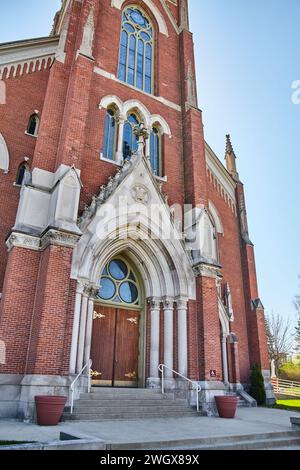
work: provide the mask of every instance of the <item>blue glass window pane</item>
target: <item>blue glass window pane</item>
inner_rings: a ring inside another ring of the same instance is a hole
[[[104,300],[109,300],[113,298],[116,292],[115,285],[111,279],[107,278],[102,278],[100,282],[100,284],[99,297]]]
[[[132,25],[128,24],[130,23],[125,23],[124,28],[129,32],[133,33],[135,30]]]
[[[137,301],[138,297],[138,291],[136,285],[131,282],[126,282],[122,283],[119,289],[119,293],[122,300],[127,303],[133,303]]]
[[[132,20],[132,21],[141,26],[145,26],[146,24],[146,20],[139,11],[135,10],[133,10],[130,16]]]
[[[125,81],[126,77],[126,70],[125,65],[120,64],[119,67],[118,78],[123,81]]]
[[[135,52],[130,50],[129,52],[128,61],[128,67],[133,70],[135,69]]]
[[[154,134],[152,130],[150,138],[150,158],[151,168],[154,169]]]
[[[143,73],[143,55],[138,54],[137,59],[137,72]]]
[[[155,140],[155,155],[154,153],[155,158],[154,165],[155,172],[158,176],[159,175],[160,163],[160,152],[159,137],[157,133],[154,138]]]
[[[113,160],[114,156],[114,152],[115,134],[116,127],[115,124],[115,119],[116,118],[112,117],[110,119],[110,130],[109,139],[108,158],[112,160]]]
[[[143,57],[144,53],[144,42],[141,40],[139,40],[138,43],[138,53],[142,55]]]
[[[151,59],[152,59],[152,46],[149,44],[147,44],[146,47],[146,58]]]
[[[103,148],[102,152],[104,157],[106,158],[107,154],[108,137],[109,131],[109,123],[110,119],[108,114],[106,115],[105,126],[104,133]]]
[[[123,30],[121,37],[121,45],[123,45],[126,49],[127,47],[128,39],[128,35],[125,30],[124,32]]]
[[[148,59],[146,59],[145,64],[145,74],[147,77],[151,77],[152,73],[152,61]]]
[[[132,69],[128,69],[128,74],[127,81],[129,84],[134,85],[134,70]]]
[[[134,114],[131,114],[128,119],[128,121],[132,123],[134,125],[138,125],[139,123],[137,119]]]
[[[123,46],[121,46],[120,51],[120,62],[121,64],[126,65],[127,55],[127,48]]]
[[[122,280],[126,278],[128,274],[128,269],[126,265],[123,261],[119,260],[113,260],[109,265],[109,271],[112,277],[117,280]]]
[[[147,93],[151,93],[152,92],[151,87],[151,78],[149,77],[145,77],[145,90]]]
[[[137,88],[142,90],[143,88],[143,77],[142,73],[137,72],[136,82],[136,86]]]
[[[126,159],[130,159],[131,155],[131,147],[132,133],[132,129],[130,124],[129,123],[125,123],[124,129],[124,133],[123,152],[123,157]]]
[[[132,36],[130,37],[129,48],[130,50],[135,52],[136,48],[136,40],[134,36]]]
[[[151,38],[150,37],[147,33],[143,32],[141,32],[141,37],[146,41],[150,41]]]

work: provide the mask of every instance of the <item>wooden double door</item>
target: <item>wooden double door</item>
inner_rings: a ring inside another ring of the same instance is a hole
[[[94,313],[93,328],[91,351],[92,367],[92,384],[97,385],[117,387],[138,387],[139,379],[139,345],[141,312],[137,310],[130,310],[99,305],[95,305]]]

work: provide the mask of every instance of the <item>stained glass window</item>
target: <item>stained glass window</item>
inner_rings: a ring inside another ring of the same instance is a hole
[[[110,160],[114,160],[115,156],[116,138],[116,133],[117,127],[116,118],[115,114],[113,110],[109,109],[107,112],[106,116],[104,132],[103,150],[102,151],[103,157]]]
[[[154,173],[158,176],[162,176],[162,168],[161,147],[161,137],[157,128],[153,127],[150,137],[150,159],[151,167]]]
[[[37,137],[39,125],[40,120],[37,114],[34,114],[30,117],[27,130],[28,135],[29,134]]]
[[[107,264],[103,270],[100,282],[100,286],[98,296],[101,300],[116,304],[126,304],[138,306],[140,303],[140,298],[138,285],[136,277],[129,264],[125,260],[119,259],[114,259]]]
[[[137,137],[134,131],[135,127],[140,123],[135,115],[136,114],[130,114],[127,119],[127,120],[124,125],[123,146],[123,155],[124,159],[130,159],[132,155],[132,154],[136,152],[138,148],[138,142]]]
[[[152,93],[153,87],[153,45],[154,33],[153,28],[148,18],[139,10],[133,7],[129,7],[123,12],[122,21],[118,77],[119,79],[148,93]]]

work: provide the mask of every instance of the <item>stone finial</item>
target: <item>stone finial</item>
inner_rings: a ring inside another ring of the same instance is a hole
[[[236,157],[231,141],[229,133],[227,136],[226,134],[226,149],[225,154],[226,166],[228,171],[231,175],[235,181],[239,181],[239,175],[237,171],[236,162]]]

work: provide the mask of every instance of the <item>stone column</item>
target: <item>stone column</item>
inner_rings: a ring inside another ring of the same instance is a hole
[[[90,296],[88,302],[88,312],[87,317],[86,334],[85,338],[84,357],[84,365],[88,363],[89,363],[90,359],[91,345],[92,337],[92,332],[94,313],[94,304],[95,296],[98,292],[98,289],[93,289],[93,287],[90,291]]]
[[[159,363],[159,354],[160,332],[160,303],[161,303],[160,299],[154,298],[150,302],[151,331],[150,346],[150,378],[159,378],[159,373],[158,369]]]
[[[88,288],[85,288],[83,294],[82,293],[81,315],[80,322],[79,341],[78,345],[77,364],[77,373],[78,373],[83,369],[84,349],[85,340],[86,326],[87,311],[88,303]]]
[[[75,305],[73,324],[72,337],[71,347],[70,362],[70,374],[76,374],[76,364],[78,345],[78,339],[80,319],[81,306],[81,302],[82,298],[83,288],[82,284],[78,283],[77,286]]]
[[[223,371],[223,380],[225,384],[228,384],[229,382],[228,371],[228,366],[227,347],[227,334],[225,333],[226,334],[222,334],[221,338],[222,346],[222,353]]]
[[[119,162],[117,163],[122,164],[123,160],[123,142],[124,130],[125,118],[123,117],[119,117],[118,124],[118,140],[116,156],[116,162]]]
[[[174,329],[173,326],[174,304],[174,299],[169,298],[165,298],[164,301],[164,364],[170,369],[174,369],[174,365],[173,361],[174,357],[173,348],[173,333]],[[167,369],[165,372],[165,376],[169,378],[173,378],[173,373]]]
[[[177,331],[178,339],[177,337],[178,345],[178,372],[186,377],[188,373],[188,350],[187,327],[187,300],[183,299],[177,299],[177,317],[178,333]]]

